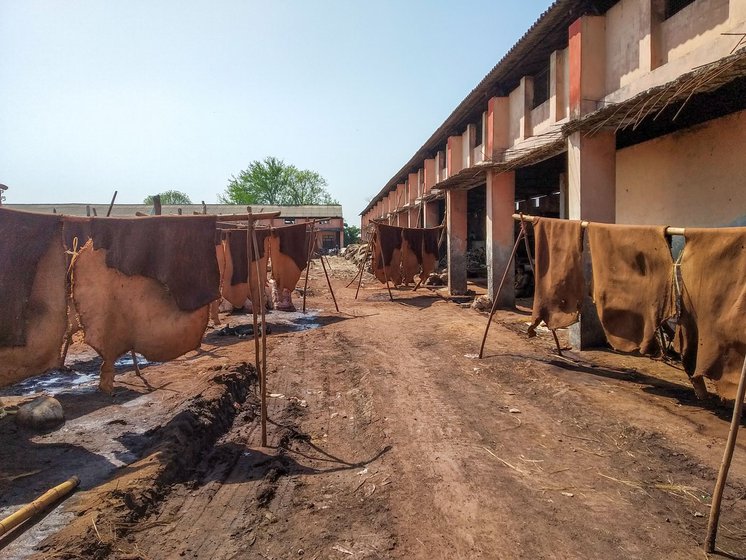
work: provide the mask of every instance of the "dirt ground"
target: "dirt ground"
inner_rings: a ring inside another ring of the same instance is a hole
[[[600,351],[556,355],[550,333],[526,339],[527,311],[498,312],[482,361],[476,358],[486,315],[445,300],[435,292],[395,290],[395,303],[369,275],[357,301],[347,283],[355,272],[347,260],[331,258],[332,280],[342,313],[336,313],[319,267],[312,269],[307,315],[271,313],[272,334],[268,337],[269,447],[261,448],[253,340],[207,334],[202,349],[168,364],[144,364],[139,379],[127,362],[120,363],[114,398],[95,392],[97,357],[77,343],[68,362],[77,373],[55,374],[2,392],[5,404],[19,400],[10,395],[47,389],[57,394],[67,413],[66,425],[45,435],[32,435],[17,428],[10,416],[0,419],[0,515],[4,516],[75,473],[82,479],[81,489],[47,515],[0,541],[2,558],[259,559],[701,558],[710,500],[728,429],[730,408],[697,401],[681,370],[643,358]],[[724,502],[716,558],[746,558],[746,451],[743,436],[737,447]],[[247,322],[251,317],[225,315],[225,323]]]

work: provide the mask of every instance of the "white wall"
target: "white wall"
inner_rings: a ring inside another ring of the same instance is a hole
[[[656,224],[688,227],[725,225],[746,214],[746,166],[743,161],[746,150],[746,110],[618,151],[616,162],[616,222],[630,224]]]

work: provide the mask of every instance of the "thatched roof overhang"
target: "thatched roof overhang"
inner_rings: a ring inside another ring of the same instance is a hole
[[[582,131],[590,135],[604,129],[613,129],[619,131],[631,126],[636,128],[648,117],[655,118],[671,105],[683,103],[673,118],[674,120],[685,107],[687,102],[695,95],[714,91],[738,79],[746,76],[746,46],[731,55],[695,69],[665,84],[651,88],[619,103],[608,105],[581,118],[570,121],[562,127],[562,133],[565,137],[575,132]]]

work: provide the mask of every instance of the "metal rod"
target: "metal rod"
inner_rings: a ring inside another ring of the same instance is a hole
[[[746,392],[746,358],[742,368],[728,437],[715,488],[713,494],[704,550],[709,553],[714,552],[723,493],[735,446],[741,421],[744,399]]]
[[[515,243],[509,260],[507,264],[503,275],[501,281],[495,294],[488,320],[484,333],[480,348],[479,355],[480,360],[483,356],[483,351],[490,326],[497,307],[499,296],[516,253],[522,237],[525,233],[525,227],[522,223],[521,229]]]
[[[679,227],[666,227],[665,234],[670,235],[679,235],[681,236],[685,235],[685,228]],[[523,220],[529,222],[533,222],[540,218],[536,216],[518,214],[512,214],[512,218],[517,221]],[[590,222],[586,221],[581,221],[581,228],[587,228]]]
[[[262,389],[261,385],[262,373],[261,375],[260,351],[258,331],[257,306],[258,302],[252,300],[252,314],[255,354],[255,366],[260,383],[260,394]],[[249,286],[249,293],[251,293],[251,265],[253,254],[253,245],[251,241],[253,229],[253,222],[250,218],[246,232],[247,254],[247,267],[248,271],[247,276],[247,282]]]
[[[369,243],[370,249],[366,255],[365,259],[362,263],[361,272],[360,277],[355,296],[355,300],[357,300],[359,292],[363,279],[365,266],[369,255],[371,259],[371,266],[373,271],[375,271],[375,248],[374,243],[376,242],[376,238],[375,233]]]
[[[257,277],[256,281],[259,304],[261,311],[261,339],[262,357],[260,379],[261,403],[261,439],[263,448],[267,446],[267,372],[266,349],[266,333],[267,335],[264,294],[264,283],[260,273],[260,263],[258,243],[256,236],[256,231],[253,225],[253,220],[249,220],[254,252],[256,256],[255,263],[256,273]],[[258,340],[259,332],[255,329],[254,334],[255,340]],[[252,308],[256,307],[252,303]]]
[[[306,311],[306,294],[307,290],[310,267],[312,258],[312,246],[314,235],[314,228],[315,222],[312,221],[309,239],[307,245],[307,262],[305,278],[304,285],[303,298],[302,311],[305,315]]]
[[[119,191],[115,190],[109,206],[106,215],[106,217],[110,217],[118,192]]]
[[[320,255],[321,264],[324,271],[329,289],[335,306],[335,308],[338,313],[340,312],[336,299],[330,280],[329,276],[327,272],[326,267],[324,263],[324,256]]]

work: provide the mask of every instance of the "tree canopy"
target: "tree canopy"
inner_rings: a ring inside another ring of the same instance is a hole
[[[344,226],[344,242],[345,246],[356,243],[359,243],[361,239],[360,235],[361,231],[359,227],[354,225],[348,225],[345,221]]]
[[[248,168],[239,172],[238,176],[232,176],[224,193],[218,197],[221,202],[234,204],[249,205],[265,204],[270,205],[306,205],[337,204],[327,190],[327,182],[319,173],[309,170],[301,170],[277,158],[270,156],[261,161],[255,160],[249,164]]]
[[[158,194],[161,200],[161,204],[166,205],[193,204],[192,203],[188,195],[178,190],[167,190]],[[152,205],[156,195],[150,195],[143,200],[144,204]]]

